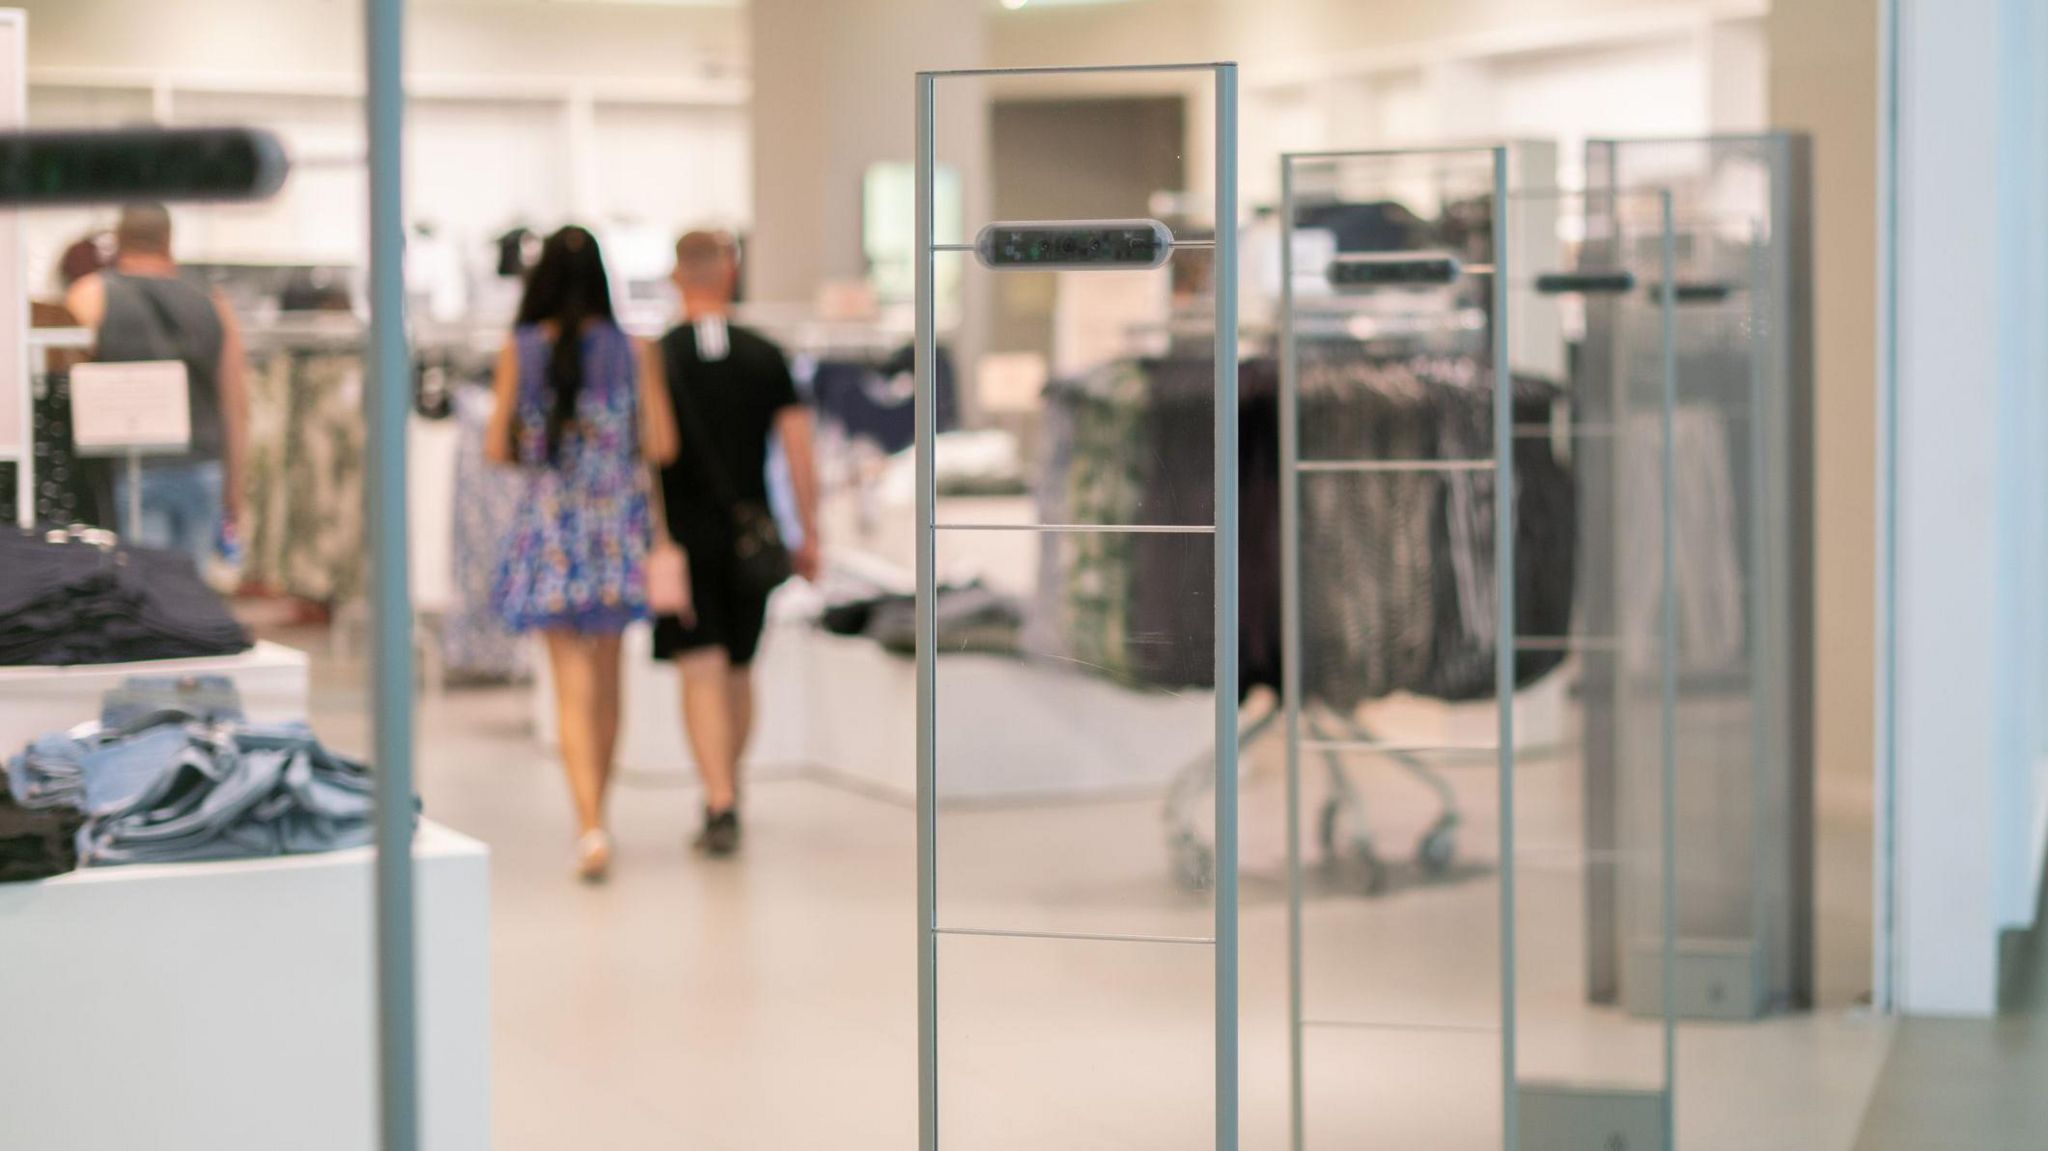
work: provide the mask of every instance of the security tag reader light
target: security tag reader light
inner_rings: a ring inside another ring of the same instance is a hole
[[[1154,219],[1024,222],[998,222],[987,225],[978,234],[974,250],[982,264],[994,270],[1145,269],[1162,267],[1171,254],[1175,239],[1167,225]]]

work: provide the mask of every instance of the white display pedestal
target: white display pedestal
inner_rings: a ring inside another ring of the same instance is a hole
[[[1052,799],[1159,788],[1212,748],[1213,697],[1207,690],[1172,693],[1131,690],[1102,679],[1002,656],[952,655],[940,662],[941,717],[937,749],[943,769],[942,793],[948,801]],[[813,761],[828,771],[908,801],[916,797],[916,682],[914,661],[888,653],[870,640],[835,636],[813,630],[806,636],[807,671],[814,678],[809,732]]]
[[[290,1148],[294,1151],[371,1151],[375,1146],[375,1004],[372,955],[372,850],[262,860],[95,869],[42,882],[0,885],[0,1082],[6,1085],[0,1140],[7,1147],[100,1151],[217,1151],[224,1148]],[[418,987],[423,1145],[429,1151],[487,1151],[489,1140],[488,854],[483,844],[425,822],[416,841]]]
[[[267,641],[234,656],[56,667],[36,666],[0,666],[0,756],[18,753],[29,741],[99,717],[102,697],[132,675],[166,676],[225,675],[235,682],[249,720],[262,723],[306,720],[308,712],[309,668],[305,652]]]

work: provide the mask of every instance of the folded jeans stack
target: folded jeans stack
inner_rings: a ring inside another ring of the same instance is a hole
[[[170,731],[179,745],[166,761],[156,758],[167,749],[154,742],[147,753],[157,770],[119,773],[120,784],[99,795],[94,773],[88,770],[89,817],[79,836],[79,860],[87,866],[231,859],[320,852],[368,844],[372,838],[373,785],[366,766],[326,750],[303,724],[267,726],[187,723],[151,730],[148,740]],[[145,786],[120,795],[136,782]]]
[[[227,655],[248,649],[251,640],[215,593],[203,583],[188,556],[150,549],[106,546],[70,539],[57,541],[26,533],[0,531],[0,665],[71,665]]]
[[[326,750],[304,724],[256,725],[241,721],[231,686],[154,683],[136,679],[107,700],[106,716],[128,722],[95,724],[39,738],[5,764],[9,807],[23,815],[68,813],[73,820],[62,860],[42,849],[41,874],[68,870],[75,840],[75,862],[86,866],[247,858],[317,852],[368,844],[372,837],[373,782],[367,766]],[[206,698],[216,705],[210,713],[176,705],[132,716],[133,707],[167,691],[181,699]],[[0,838],[9,832],[0,819]]]

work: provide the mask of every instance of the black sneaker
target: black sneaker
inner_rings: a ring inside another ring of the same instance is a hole
[[[703,828],[694,841],[695,848],[707,855],[716,858],[728,857],[736,853],[740,846],[741,832],[737,808],[720,812],[713,812],[707,809]]]

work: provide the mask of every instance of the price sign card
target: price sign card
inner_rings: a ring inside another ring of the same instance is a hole
[[[81,456],[123,455],[128,453],[159,454],[182,452],[189,446],[191,434],[188,367],[178,360],[116,363],[84,363],[73,367],[71,377],[71,418],[75,448]]]

